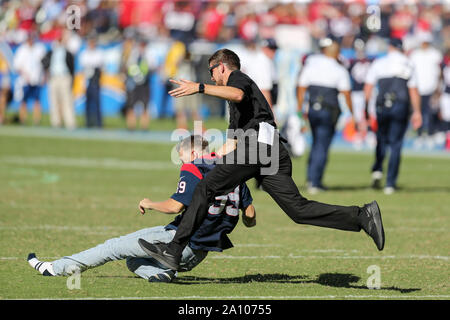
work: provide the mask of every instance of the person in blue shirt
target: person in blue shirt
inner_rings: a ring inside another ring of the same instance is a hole
[[[126,259],[126,264],[130,271],[150,282],[170,282],[177,276],[177,272],[171,270],[150,257],[141,247],[141,243],[166,243],[171,241],[184,213],[180,213],[169,225],[146,228],[124,236],[113,238],[97,246],[75,254],[50,262],[41,262],[34,253],[29,253],[28,260],[30,266],[47,276],[66,276],[102,265],[110,261]],[[245,184],[241,184],[228,194],[216,197],[209,207],[207,217],[200,228],[193,234],[183,252],[179,271],[189,271],[205,259],[209,251],[220,252],[234,246],[227,235],[232,232],[239,220],[239,210],[243,211],[243,222],[248,228],[256,225],[256,217],[250,192]],[[195,187],[214,166],[216,157],[214,153],[209,154],[208,147],[208,142],[198,135],[193,135],[182,140],[177,147],[182,164],[176,192],[167,201],[155,202],[147,198],[140,201],[139,206],[140,213],[144,215],[147,211],[154,210],[168,214],[176,214],[184,211],[190,205]]]

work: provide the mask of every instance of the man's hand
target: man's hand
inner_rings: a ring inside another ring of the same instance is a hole
[[[411,122],[414,129],[416,130],[421,127],[422,123],[422,116],[420,111],[414,111],[412,114],[411,118]]]
[[[227,139],[227,140],[223,146],[221,147],[216,151],[215,152],[218,157],[222,157],[227,154],[235,150],[237,146],[237,140],[233,139]]]
[[[139,209],[141,214],[145,214],[145,210],[150,210],[152,209],[151,204],[152,206],[152,201],[150,199],[146,198],[142,199],[139,204]]]
[[[179,85],[179,87],[168,92],[171,96],[176,98],[190,95],[195,94],[199,92],[199,83],[183,79],[177,80],[170,79],[169,81],[175,84]]]
[[[243,222],[246,227],[251,228],[249,227],[254,227],[256,224],[256,214],[255,209],[253,205],[249,205],[244,211],[244,213],[242,216]]]

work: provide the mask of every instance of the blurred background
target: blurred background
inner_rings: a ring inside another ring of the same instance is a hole
[[[226,47],[236,51],[242,59],[242,70],[256,79],[263,65],[258,55],[265,54],[272,62],[271,104],[280,127],[297,111],[296,91],[298,78],[305,56],[319,51],[319,41],[327,36],[341,43],[340,61],[350,71],[355,91],[362,89],[356,86],[362,82],[370,62],[386,53],[388,38],[399,38],[403,40],[405,52],[410,55],[425,42],[439,52],[439,71],[434,75],[438,84],[433,92],[430,104],[433,116],[433,126],[428,129],[427,136],[409,130],[405,146],[421,150],[441,151],[450,148],[447,117],[450,103],[446,93],[445,72],[450,73],[450,1],[309,1],[305,0],[291,1],[200,1],[87,0],[82,1],[31,0],[1,1],[0,14],[0,122],[2,126],[40,126],[76,130],[84,128],[114,128],[145,131],[164,129],[187,128],[193,123],[189,120],[222,121],[226,123],[227,112],[225,103],[221,100],[201,95],[175,101],[167,93],[171,87],[168,78],[183,78],[210,84],[207,59],[215,50]],[[340,115],[336,144],[342,143],[357,149],[374,147],[374,141],[357,135],[346,110]],[[303,123],[303,131],[308,135],[307,123]],[[158,122],[164,122],[165,126],[158,126]]]

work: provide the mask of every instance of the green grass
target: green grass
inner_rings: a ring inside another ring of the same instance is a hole
[[[137,204],[143,197],[164,201],[173,192],[178,179],[178,168],[169,161],[172,145],[54,138],[18,137],[2,135],[0,127],[0,299],[81,298],[155,298],[260,299],[449,299],[449,248],[450,169],[448,157],[436,158],[405,156],[402,162],[399,193],[389,196],[369,188],[372,154],[331,152],[324,182],[331,188],[329,192],[309,197],[322,202],[346,205],[360,205],[376,199],[381,207],[386,233],[385,251],[378,252],[373,242],[364,234],[293,224],[266,193],[254,189],[254,184],[250,182],[257,214],[257,227],[247,230],[240,221],[231,237],[235,247],[222,253],[211,253],[206,260],[190,272],[180,274],[177,282],[169,284],[150,284],[128,271],[124,261],[116,261],[82,273],[80,290],[68,290],[65,277],[42,277],[27,265],[26,259],[28,252],[35,252],[41,258],[52,259],[72,254],[96,245],[112,237],[123,235],[145,227],[167,224],[173,217],[155,212],[144,216],[138,215]],[[304,186],[306,157],[293,160],[294,179],[306,197]],[[367,268],[372,265],[379,266],[381,274],[381,290],[369,290],[366,285],[368,277]],[[168,164],[157,169],[151,169],[152,164]],[[106,160],[113,165],[103,166]]]
[[[174,118],[164,118],[160,119],[150,119],[149,130],[156,131],[170,131],[176,129],[176,122]],[[103,119],[103,129],[123,129],[127,128],[125,118],[121,116],[105,116]],[[205,128],[216,128],[220,130],[225,130],[229,124],[222,118],[218,117],[211,117],[204,121]],[[39,127],[51,127],[49,114],[43,113]],[[85,117],[80,115],[75,118],[77,128],[84,128],[86,122]],[[9,126],[13,126],[13,119],[18,115],[10,111],[6,115],[6,122]],[[31,112],[29,112],[27,119],[24,125],[26,127],[34,126]],[[193,130],[193,124],[191,120],[189,124],[189,130]]]

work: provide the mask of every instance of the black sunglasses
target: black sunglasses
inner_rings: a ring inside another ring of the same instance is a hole
[[[213,70],[220,65],[220,63],[218,63],[208,68],[209,71],[212,78]]]

